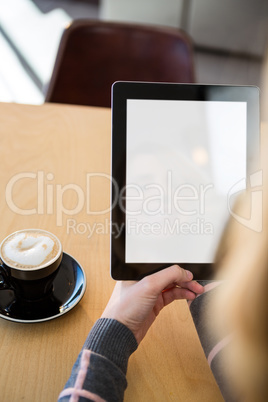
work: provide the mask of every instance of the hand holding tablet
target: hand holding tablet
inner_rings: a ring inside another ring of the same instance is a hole
[[[138,343],[142,340],[159,313],[164,307],[176,300],[183,299],[194,300],[197,294],[201,294],[204,290],[203,286],[192,280],[193,276],[191,272],[185,270],[178,266],[174,265],[147,277],[138,282],[117,282],[112,295],[101,317],[115,319],[128,327],[133,333]]]
[[[207,279],[222,232],[227,222],[235,195],[246,188],[246,181],[257,167],[255,157],[258,153],[259,127],[259,92],[257,87],[123,82],[118,82],[113,85],[112,100],[112,215],[112,226],[120,228],[116,233],[111,235],[111,272],[114,279],[139,279],[155,271],[176,263],[192,270],[198,279]]]

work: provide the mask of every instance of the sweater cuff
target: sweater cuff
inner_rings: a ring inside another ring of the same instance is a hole
[[[89,349],[93,352],[104,356],[115,364],[126,374],[128,361],[131,354],[137,349],[138,345],[135,337],[131,330],[130,330],[124,325],[116,320],[107,318],[100,318],[94,324],[84,344],[84,348]]]

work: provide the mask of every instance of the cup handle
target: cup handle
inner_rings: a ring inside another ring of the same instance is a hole
[[[1,259],[0,260],[0,290],[9,289],[10,287],[8,276],[8,274],[5,268]]]

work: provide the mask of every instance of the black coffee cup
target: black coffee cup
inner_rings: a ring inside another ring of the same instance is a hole
[[[62,260],[63,251],[61,243],[55,235],[47,231],[39,229],[25,229],[13,233],[5,238],[0,245],[0,254],[2,262],[0,266],[0,291],[5,289],[14,291],[16,297],[26,300],[33,301],[44,298],[51,292],[54,279],[57,273]]]

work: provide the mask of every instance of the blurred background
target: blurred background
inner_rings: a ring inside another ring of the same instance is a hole
[[[36,104],[43,103],[53,68],[62,32],[71,20],[82,18],[135,22],[145,24],[168,26],[185,30],[192,39],[194,47],[194,58],[196,78],[196,83],[214,84],[257,85],[262,90],[261,104],[263,116],[267,116],[268,68],[267,56],[268,36],[268,0],[115,0],[0,0],[0,101]]]

